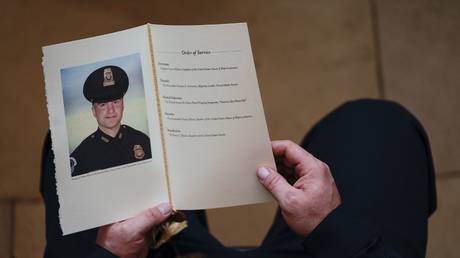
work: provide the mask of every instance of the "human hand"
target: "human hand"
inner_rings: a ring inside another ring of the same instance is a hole
[[[272,194],[278,202],[280,206],[282,214],[288,226],[295,232],[300,235],[305,237],[314,230],[319,223],[331,212],[340,205],[341,199],[333,178],[329,168],[326,164],[316,158],[299,146],[291,141],[272,141],[272,149],[275,156],[280,158],[286,166],[294,168],[298,179],[292,186],[276,171],[270,168],[260,167],[257,172],[259,180]]]
[[[150,239],[147,235],[153,228],[163,222],[170,216],[172,211],[170,206],[167,202],[146,210],[134,217],[123,221],[100,227],[97,236],[96,243],[107,250],[121,258],[146,258],[149,250]]]

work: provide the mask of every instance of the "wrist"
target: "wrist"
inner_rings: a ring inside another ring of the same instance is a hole
[[[118,254],[116,254],[116,252],[113,247],[113,243],[112,245],[111,242],[107,237],[105,233],[100,229],[99,228],[96,239],[96,244],[100,247],[108,251],[113,254],[118,256]]]

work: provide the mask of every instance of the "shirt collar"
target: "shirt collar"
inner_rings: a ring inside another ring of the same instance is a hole
[[[113,137],[105,133],[99,128],[97,130],[94,135],[99,139],[104,142],[107,143],[111,143],[109,142],[119,139],[117,140],[121,140],[123,137],[123,132],[125,128],[125,126],[123,125],[121,125],[119,130],[115,137]]]

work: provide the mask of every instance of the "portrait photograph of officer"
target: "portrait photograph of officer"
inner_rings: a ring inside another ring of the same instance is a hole
[[[151,159],[152,155],[151,151],[146,108],[145,96],[140,58],[139,54],[132,55],[81,66],[61,69],[61,76],[70,156],[69,161],[72,177],[83,175],[97,171],[112,171],[121,166]]]

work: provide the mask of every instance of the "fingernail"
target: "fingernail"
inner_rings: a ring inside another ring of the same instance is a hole
[[[258,168],[257,174],[260,179],[265,179],[270,173],[270,172],[267,168],[263,167],[259,167],[261,168]]]
[[[164,204],[160,204],[158,208],[160,212],[162,215],[166,215],[170,213],[171,211],[171,205],[170,207],[169,203],[162,203]]]

